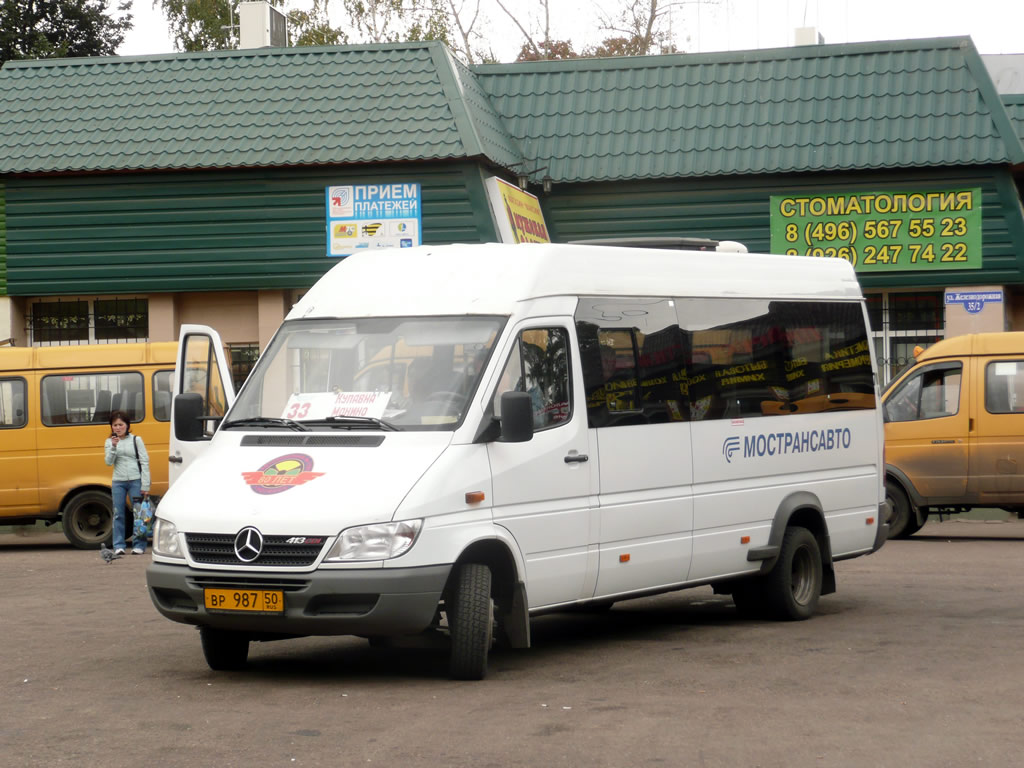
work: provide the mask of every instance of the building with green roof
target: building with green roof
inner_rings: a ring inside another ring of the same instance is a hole
[[[895,364],[916,344],[971,330],[1024,327],[1024,217],[1021,212],[1023,98],[999,93],[969,37],[730,52],[465,66],[439,43],[262,49],[138,57],[6,62],[0,77],[0,260],[5,252],[12,334],[17,343],[33,343],[32,328],[57,316],[90,314],[96,298],[124,300],[132,312],[147,309],[146,338],[174,338],[181,322],[220,324],[229,343],[252,349],[264,344],[294,298],[336,262],[325,254],[325,189],[335,184],[420,184],[423,243],[482,242],[501,237],[487,198],[487,178],[519,182],[538,196],[552,240],[680,235],[742,241],[753,251],[803,252],[854,259],[877,329],[880,354]],[[949,221],[948,254],[904,238],[925,216]],[[999,290],[1002,300],[973,313],[948,297]],[[824,236],[846,217],[856,227],[840,238]],[[898,228],[903,238],[881,238],[878,227]],[[74,341],[97,341],[89,323]]]

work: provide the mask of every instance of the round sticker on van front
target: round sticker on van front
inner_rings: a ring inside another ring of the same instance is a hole
[[[259,470],[241,473],[244,480],[254,492],[261,494],[276,494],[310,481],[324,474],[320,472],[313,472],[313,458],[306,454],[294,453],[273,459],[262,466]]]

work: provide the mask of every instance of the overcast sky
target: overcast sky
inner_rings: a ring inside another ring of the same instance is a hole
[[[685,4],[674,12],[672,20],[678,48],[689,53],[791,46],[795,27],[814,26],[828,43],[970,35],[981,53],[1024,53],[1024,0],[721,0],[715,5],[703,3]],[[118,51],[119,55],[142,55],[172,52],[173,48],[161,12],[152,8],[152,0],[133,0],[134,28]],[[575,0],[552,0],[554,37],[571,39],[577,51],[603,37],[594,24],[580,23],[593,16],[592,3]],[[492,3],[491,23],[501,33],[492,35],[493,50],[501,61],[513,61],[521,42]],[[529,0],[510,0],[509,7],[533,7]],[[612,10],[615,0],[596,0],[598,5]],[[293,8],[309,0],[290,0]],[[332,4],[340,7],[340,0],[333,0]]]

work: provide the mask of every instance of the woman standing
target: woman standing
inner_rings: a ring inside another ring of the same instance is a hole
[[[124,411],[114,410],[110,416],[111,435],[105,442],[105,463],[114,467],[112,479],[113,521],[113,546],[116,555],[125,554],[125,500],[148,495],[151,480],[148,454],[142,439],[130,433],[130,417]],[[146,542],[134,540],[132,554],[137,555],[144,554]]]

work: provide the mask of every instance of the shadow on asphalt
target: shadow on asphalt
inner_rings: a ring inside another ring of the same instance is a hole
[[[507,675],[529,668],[540,668],[556,664],[565,653],[597,652],[624,643],[636,644],[661,643],[660,651],[687,651],[686,633],[708,627],[727,627],[738,624],[777,623],[769,620],[752,620],[739,617],[729,596],[674,593],[670,596],[623,602],[610,610],[590,613],[578,612],[549,614],[534,618],[531,625],[532,648],[518,650],[495,645],[489,658],[490,673]],[[204,668],[195,671],[204,677],[208,674],[242,681],[247,677],[269,680],[336,683],[341,679],[366,681],[373,678],[448,679],[448,648],[370,647],[366,640],[350,637],[320,638],[252,644],[249,663],[244,671],[231,673],[210,673]],[[656,606],[650,600],[660,600]]]

